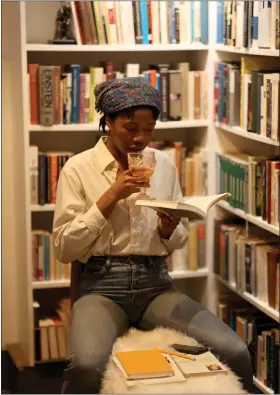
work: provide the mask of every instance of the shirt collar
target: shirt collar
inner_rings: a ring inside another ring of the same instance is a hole
[[[113,164],[117,167],[117,162],[106,146],[106,142],[107,138],[106,136],[102,136],[98,141],[94,148],[94,151],[97,157],[98,162],[101,172],[105,171],[109,166]]]

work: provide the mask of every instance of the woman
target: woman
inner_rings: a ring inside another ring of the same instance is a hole
[[[149,193],[158,199],[171,200],[181,200],[182,196],[175,167],[167,155],[160,151],[155,151],[157,165],[151,179],[128,168],[127,153],[152,150],[149,146],[160,111],[160,100],[158,92],[142,78],[126,78],[104,82],[95,88],[96,108],[104,114],[100,122],[104,132],[108,126],[108,135],[100,139],[95,147],[69,159],[61,173],[59,181],[53,231],[56,255],[59,260],[66,263],[78,259],[84,266],[81,283],[81,296],[73,306],[70,338],[71,362],[65,373],[64,391],[68,393],[98,393],[101,379],[115,339],[122,334],[132,325],[144,330],[152,329],[159,325],[182,330],[213,349],[242,378],[248,389],[252,383],[252,374],[247,348],[238,336],[209,311],[176,290],[167,271],[164,258],[185,244],[188,236],[186,222],[156,214],[153,210],[133,205],[141,187],[150,187]]]

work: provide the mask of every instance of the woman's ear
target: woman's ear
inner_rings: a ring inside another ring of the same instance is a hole
[[[112,120],[107,116],[106,115],[105,122],[108,129],[108,133],[111,131],[112,127]]]

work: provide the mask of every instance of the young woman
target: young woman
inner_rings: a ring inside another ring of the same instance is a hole
[[[140,187],[149,187],[148,192],[156,198],[166,200],[181,200],[182,196],[175,166],[164,152],[148,149],[160,111],[160,100],[158,92],[142,78],[127,78],[120,80],[110,80],[95,87],[96,108],[104,114],[100,122],[104,132],[107,124],[108,132],[106,137],[101,137],[95,147],[69,159],[62,171],[59,180],[53,230],[55,250],[58,259],[66,263],[77,260],[84,266],[80,290],[80,297],[73,307],[72,314],[70,345],[71,352],[69,368],[65,372],[64,393],[98,393],[102,376],[114,342],[120,336],[132,325],[147,331],[159,325],[183,331],[209,347],[241,377],[246,388],[250,390],[252,381],[252,371],[247,348],[240,338],[213,314],[185,295],[177,291],[168,273],[164,259],[176,249],[181,248],[188,239],[187,224],[174,218],[158,215],[152,210],[134,205]],[[128,167],[128,152],[155,151],[156,167],[151,179]]]

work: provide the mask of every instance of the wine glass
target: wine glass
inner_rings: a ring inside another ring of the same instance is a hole
[[[147,152],[143,151],[141,152],[132,152],[128,153],[128,162],[129,168],[133,167],[137,168],[137,174],[142,174],[149,177],[150,179],[153,174],[156,163],[155,152],[151,151]],[[139,195],[139,199],[146,199],[153,200],[156,198],[149,196],[146,192],[146,188],[141,186]]]

